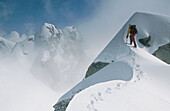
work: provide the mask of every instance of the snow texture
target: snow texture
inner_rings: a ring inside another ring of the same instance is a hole
[[[58,29],[58,28],[51,24],[45,23],[43,27],[36,33],[34,38],[35,40],[35,46],[37,54],[37,55],[33,64],[31,71],[35,76],[37,78],[52,88],[52,89],[60,91],[67,90],[71,87],[72,87],[76,84],[82,79],[84,75],[83,74],[85,71],[84,66],[86,66],[88,58],[86,51],[85,53],[84,41],[82,37],[80,36],[75,27],[71,26],[70,27],[66,27],[62,30]]]
[[[170,32],[169,34],[170,26],[170,17],[161,15],[147,13],[139,13],[135,13],[112,40],[93,62],[106,62],[111,64],[108,65],[91,76],[85,79],[73,88],[59,99],[58,103],[64,100],[73,98],[65,111],[114,111],[112,110],[121,111],[152,111],[167,111],[170,107],[170,95],[169,97],[170,89],[169,83],[170,73],[170,66],[152,55],[153,52],[157,50],[159,46],[161,46],[170,42]],[[138,48],[134,48],[134,47],[125,43],[126,39],[126,35],[129,24],[133,24],[137,25],[138,33],[136,37]],[[151,36],[152,38],[150,43],[151,47],[146,47],[139,42],[139,39],[148,37]],[[57,104],[53,107],[57,106]]]
[[[30,73],[28,67],[30,67],[24,63],[28,62],[23,59],[19,61],[12,59],[7,58],[9,59],[4,58],[0,63],[1,70],[0,71],[0,110],[3,111],[24,111],[22,110],[29,111],[35,111],[39,110],[44,111],[52,110],[52,103],[53,105],[55,101],[61,94],[55,92],[51,89],[38,80],[34,78],[35,77],[31,74]]]
[[[24,34],[22,35],[15,31],[11,32],[8,36],[0,37],[0,72],[0,111],[39,111],[48,111],[53,109],[52,106],[59,97],[60,96],[77,83],[84,77],[85,69],[89,60],[88,56],[86,54],[84,46],[84,41],[75,28],[71,26],[67,27],[62,30],[58,29],[52,24],[45,23],[43,27],[35,35],[28,36]]]

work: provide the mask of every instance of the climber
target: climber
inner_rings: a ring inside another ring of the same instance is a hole
[[[136,28],[136,25],[133,25],[129,24],[129,26],[126,38],[126,42],[127,44],[127,39],[129,35],[130,32],[130,45],[132,45],[132,41],[133,41],[135,49],[136,47],[137,49],[137,46],[135,40],[135,36],[138,32]]]

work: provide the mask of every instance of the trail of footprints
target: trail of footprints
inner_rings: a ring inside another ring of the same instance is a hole
[[[134,53],[136,52],[131,51],[132,58],[133,66],[133,73],[135,74],[136,80],[134,81],[139,80],[143,77],[143,72],[141,70],[141,66],[139,61],[139,57]]]
[[[87,105],[88,111],[99,111],[96,107],[95,109],[95,104],[99,103],[100,102],[104,101],[103,96],[110,95],[108,94],[113,94],[115,90],[119,90],[119,89],[124,87],[128,84],[124,83],[116,83],[115,85],[114,83],[112,87],[108,87],[104,90],[100,92],[92,94],[91,96],[91,100],[87,103],[90,103]]]
[[[89,104],[87,104],[88,111],[99,111],[99,110],[95,108],[95,104],[99,103],[100,102],[104,101],[103,96],[110,94],[113,94],[114,90],[119,90],[119,89],[124,87],[129,83],[127,82],[125,83],[121,83],[113,84],[113,87],[108,87],[104,90],[102,91],[104,92],[99,92],[95,94],[92,94],[91,97],[91,101],[90,99]],[[141,66],[139,61],[139,57],[136,55],[134,51],[131,51],[132,58],[133,72],[135,74],[134,78],[135,76],[135,80],[132,82],[136,82],[137,80],[141,80],[141,79],[143,76],[143,72],[141,70]]]
[[[95,103],[103,101],[102,97],[102,93],[100,92],[96,93],[98,94],[93,94],[91,95],[92,101],[91,99],[90,104],[87,105],[87,107],[89,110],[87,111],[97,111],[99,110],[95,109],[94,105]]]

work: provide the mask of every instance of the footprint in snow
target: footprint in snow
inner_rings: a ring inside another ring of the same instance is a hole
[[[105,92],[106,93],[110,93],[108,94],[112,93],[112,89],[111,88],[107,88]]]

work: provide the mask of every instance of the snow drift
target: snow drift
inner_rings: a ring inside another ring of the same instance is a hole
[[[146,111],[155,110],[160,111],[165,111],[170,108],[170,95],[169,97],[170,89],[169,85],[170,71],[170,66],[152,55],[160,46],[170,43],[170,32],[169,34],[170,26],[170,17],[156,14],[142,13],[135,13],[112,40],[93,62],[94,63],[101,62],[109,64],[100,69],[95,73],[86,78],[59,99],[56,105],[54,105],[55,111],[88,111],[86,110],[103,111],[105,110],[110,111],[114,110],[121,111],[125,111],[129,110],[134,111],[138,110],[141,111],[145,110]],[[136,39],[138,46],[137,50],[125,43],[126,35],[129,24],[133,24],[137,25],[138,33]],[[139,39],[147,38],[147,37],[151,36],[150,45],[149,47],[139,42]],[[108,84],[107,81],[111,81]],[[121,101],[123,104],[121,105]]]

